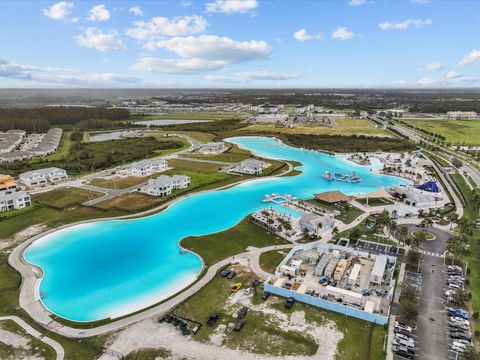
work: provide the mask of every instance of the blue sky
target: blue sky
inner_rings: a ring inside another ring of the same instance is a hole
[[[251,88],[326,87],[480,87],[480,1],[418,0],[400,0],[382,1],[364,0],[308,1],[266,0],[78,1],[0,1],[0,87],[228,87]]]

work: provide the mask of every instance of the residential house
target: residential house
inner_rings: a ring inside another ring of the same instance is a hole
[[[152,174],[166,170],[167,166],[167,161],[162,159],[147,159],[133,163],[127,167],[126,172],[133,176],[151,176]]]
[[[48,184],[55,184],[64,181],[68,181],[68,176],[65,170],[55,167],[50,167],[31,171],[20,174],[19,178],[19,182],[29,187],[33,187],[44,186]]]
[[[14,191],[0,191],[0,212],[3,212],[12,210],[21,209],[31,205],[31,200],[30,196],[27,192],[19,190]]]
[[[235,165],[228,170],[239,173],[253,175],[257,175],[261,174],[263,170],[267,167],[268,164],[266,162],[251,158],[249,159],[243,160],[243,161]]]
[[[327,215],[321,216],[313,214],[305,214],[300,220],[300,224],[302,231],[307,232],[312,235],[318,236],[318,235],[322,230],[326,230],[332,228],[333,228],[335,221],[333,216]]]
[[[173,190],[187,188],[190,184],[190,177],[182,175],[167,176],[163,175],[155,179],[149,179],[147,183],[140,188],[140,192],[145,193],[149,195],[156,196],[166,196],[171,194]]]

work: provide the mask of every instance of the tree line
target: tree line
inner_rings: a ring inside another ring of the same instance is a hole
[[[124,109],[116,109],[101,107],[74,107],[62,106],[60,107],[15,108],[0,108],[0,131],[5,131],[13,129],[21,129],[30,132],[39,132],[47,130],[53,126],[72,126],[84,128],[102,128],[111,124],[112,121],[128,120],[131,117],[129,111]]]

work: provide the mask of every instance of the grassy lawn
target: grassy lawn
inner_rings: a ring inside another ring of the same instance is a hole
[[[368,204],[368,205],[372,207],[379,206],[383,206],[391,204],[393,204],[394,203],[390,200],[385,198],[368,198]],[[358,202],[364,205],[366,205],[367,203],[367,198],[359,198],[361,199],[356,199]]]
[[[71,188],[62,188],[54,190],[33,195],[34,199],[38,202],[42,204],[47,205],[59,209],[65,209],[77,206],[88,200],[92,200],[102,195],[100,193],[73,187]]]
[[[67,157],[73,144],[73,142],[71,139],[71,132],[65,131],[67,132],[64,132],[62,137],[61,142],[56,152],[43,158],[44,161],[48,161],[59,160],[64,158]],[[34,161],[36,160],[31,160]]]
[[[251,157],[251,152],[243,149],[241,149],[236,145],[232,145],[228,150],[223,153],[219,154],[210,154],[206,155],[200,154],[189,154],[188,157],[192,157],[194,158],[210,160],[226,162],[232,163],[236,163],[244,160]]]
[[[431,158],[435,159],[441,166],[446,167],[451,167],[452,165],[448,160],[431,152],[426,150],[422,150],[422,153],[428,157]]]
[[[97,178],[90,181],[89,184],[100,187],[111,189],[123,189],[131,187],[136,185],[141,184],[147,181],[148,177],[141,177],[129,176],[131,177],[115,178],[106,179],[104,178]]]
[[[480,311],[480,278],[478,275],[480,272],[480,231],[476,229],[470,239],[470,253],[463,259],[468,262],[468,266],[470,270],[470,275],[468,278],[470,282],[469,287],[472,297],[472,303],[473,311]],[[464,178],[459,174],[453,174],[451,177],[459,189],[466,201],[467,206],[464,209],[464,216],[471,220],[479,218],[479,212],[474,210],[471,196],[471,192],[464,180]],[[476,318],[475,321],[476,330],[480,328],[480,319]]]
[[[114,216],[118,216],[125,215],[125,212],[113,211],[108,212],[88,207],[84,207],[82,206],[70,209],[60,210],[45,206],[40,206],[37,210],[22,214],[18,216],[4,220],[0,222],[0,238],[5,239],[10,237],[16,233],[25,229],[33,225],[45,225],[51,228],[83,220]]]
[[[425,240],[433,240],[435,239],[435,235],[433,233],[426,231],[413,231],[411,234],[411,236],[417,238],[424,235],[419,235],[422,233],[426,234],[425,235]]]
[[[124,360],[148,360],[165,359],[169,359],[171,356],[171,352],[168,350],[163,348],[153,349],[149,348],[145,348],[143,349],[137,350],[130,353],[126,356],[125,355]]]
[[[369,216],[363,221],[352,229],[344,231],[338,234],[333,238],[335,242],[341,238],[349,238],[351,244],[357,243],[351,238],[350,233],[355,229],[359,230],[361,235],[358,240],[364,240],[372,242],[383,243],[383,244],[396,245],[393,241],[386,238],[373,235],[375,234],[379,234],[383,235],[383,231],[375,224],[372,229],[367,229],[366,224],[374,220],[374,216]]]
[[[41,341],[30,335],[21,327],[13,321],[7,320],[9,321],[0,321],[0,329],[2,329],[18,335],[25,339],[29,342],[28,349],[23,349],[20,347],[13,347],[0,342],[0,358],[5,359],[15,359],[26,358],[29,356],[34,355],[47,360],[56,360],[56,353],[53,348]]]
[[[405,120],[410,124],[426,130],[445,136],[447,142],[453,142],[457,144],[463,144],[480,145],[480,139],[478,135],[480,132],[480,121],[476,120],[433,120],[409,119]]]
[[[287,244],[287,241],[251,223],[246,220],[242,220],[239,224],[234,227],[222,232],[198,237],[187,237],[181,241],[181,245],[188,249],[193,251],[201,256],[204,260],[207,266],[209,266],[221,260],[245,251],[248,246],[263,247],[274,245]]]
[[[181,151],[186,149],[190,147],[191,145],[188,141],[180,137],[168,137],[168,138],[157,136],[154,135],[155,138],[161,142],[172,141],[172,140],[182,144],[182,146],[177,148],[167,148],[156,150],[154,151],[157,157],[158,156],[162,156],[167,155]]]
[[[335,120],[339,128],[333,128],[321,126],[296,126],[292,128],[288,128],[274,125],[251,125],[241,130],[250,132],[265,131],[276,133],[301,134],[326,135],[342,135],[346,136],[357,135],[380,136],[385,136],[392,137],[392,134],[383,129],[376,128],[374,123],[368,120],[349,118],[340,118]]]
[[[363,213],[363,212],[355,207],[348,204],[334,205],[327,204],[314,199],[308,201],[317,206],[325,209],[329,211],[340,211],[340,215],[336,216],[336,219],[338,219],[346,224],[350,223]]]
[[[94,208],[107,211],[110,210],[115,210],[119,211],[132,213],[136,212],[150,209],[156,207],[162,203],[166,202],[166,197],[156,197],[141,193],[135,192],[133,193],[129,193],[119,196],[115,198],[103,201],[94,205]]]
[[[276,251],[272,251],[266,252],[261,254],[259,260],[260,267],[266,272],[274,274],[276,268],[284,258],[288,252],[288,250]]]
[[[218,171],[223,165],[217,164],[188,161],[188,158],[183,158],[181,159],[173,159],[168,161],[168,165],[173,168],[178,169],[210,173],[218,172]]]
[[[213,141],[215,137],[215,135],[210,133],[197,131],[175,131],[176,134],[182,134],[190,137],[200,142],[204,143]],[[170,131],[152,130],[147,130],[145,133],[149,135],[155,136],[157,138],[162,137],[167,134],[171,133]]]
[[[216,120],[237,119],[241,116],[237,113],[231,112],[176,112],[159,115],[150,115],[144,116],[140,118],[135,118],[134,121],[143,121],[160,119],[183,120]]]

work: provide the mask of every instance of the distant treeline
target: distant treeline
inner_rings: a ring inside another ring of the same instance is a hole
[[[244,119],[232,119],[230,120],[214,120],[216,121],[183,124],[171,125],[164,125],[160,127],[170,131],[194,131],[207,132],[215,134],[233,131],[240,129],[249,125],[242,120]]]
[[[110,121],[126,120],[130,118],[130,114],[128,110],[122,109],[109,109],[102,107],[88,108],[90,107],[61,107],[18,108],[0,108],[0,131],[4,131],[12,129],[21,129],[30,132],[35,132],[44,131],[53,126],[61,126],[63,125],[87,129],[94,128],[103,128],[111,126]]]
[[[295,134],[285,134],[280,137],[291,145],[314,150],[322,150],[334,152],[373,152],[379,150],[390,152],[401,152],[414,150],[418,147],[414,143],[397,138],[383,137],[377,137],[358,135],[349,136],[331,135],[317,135]]]

